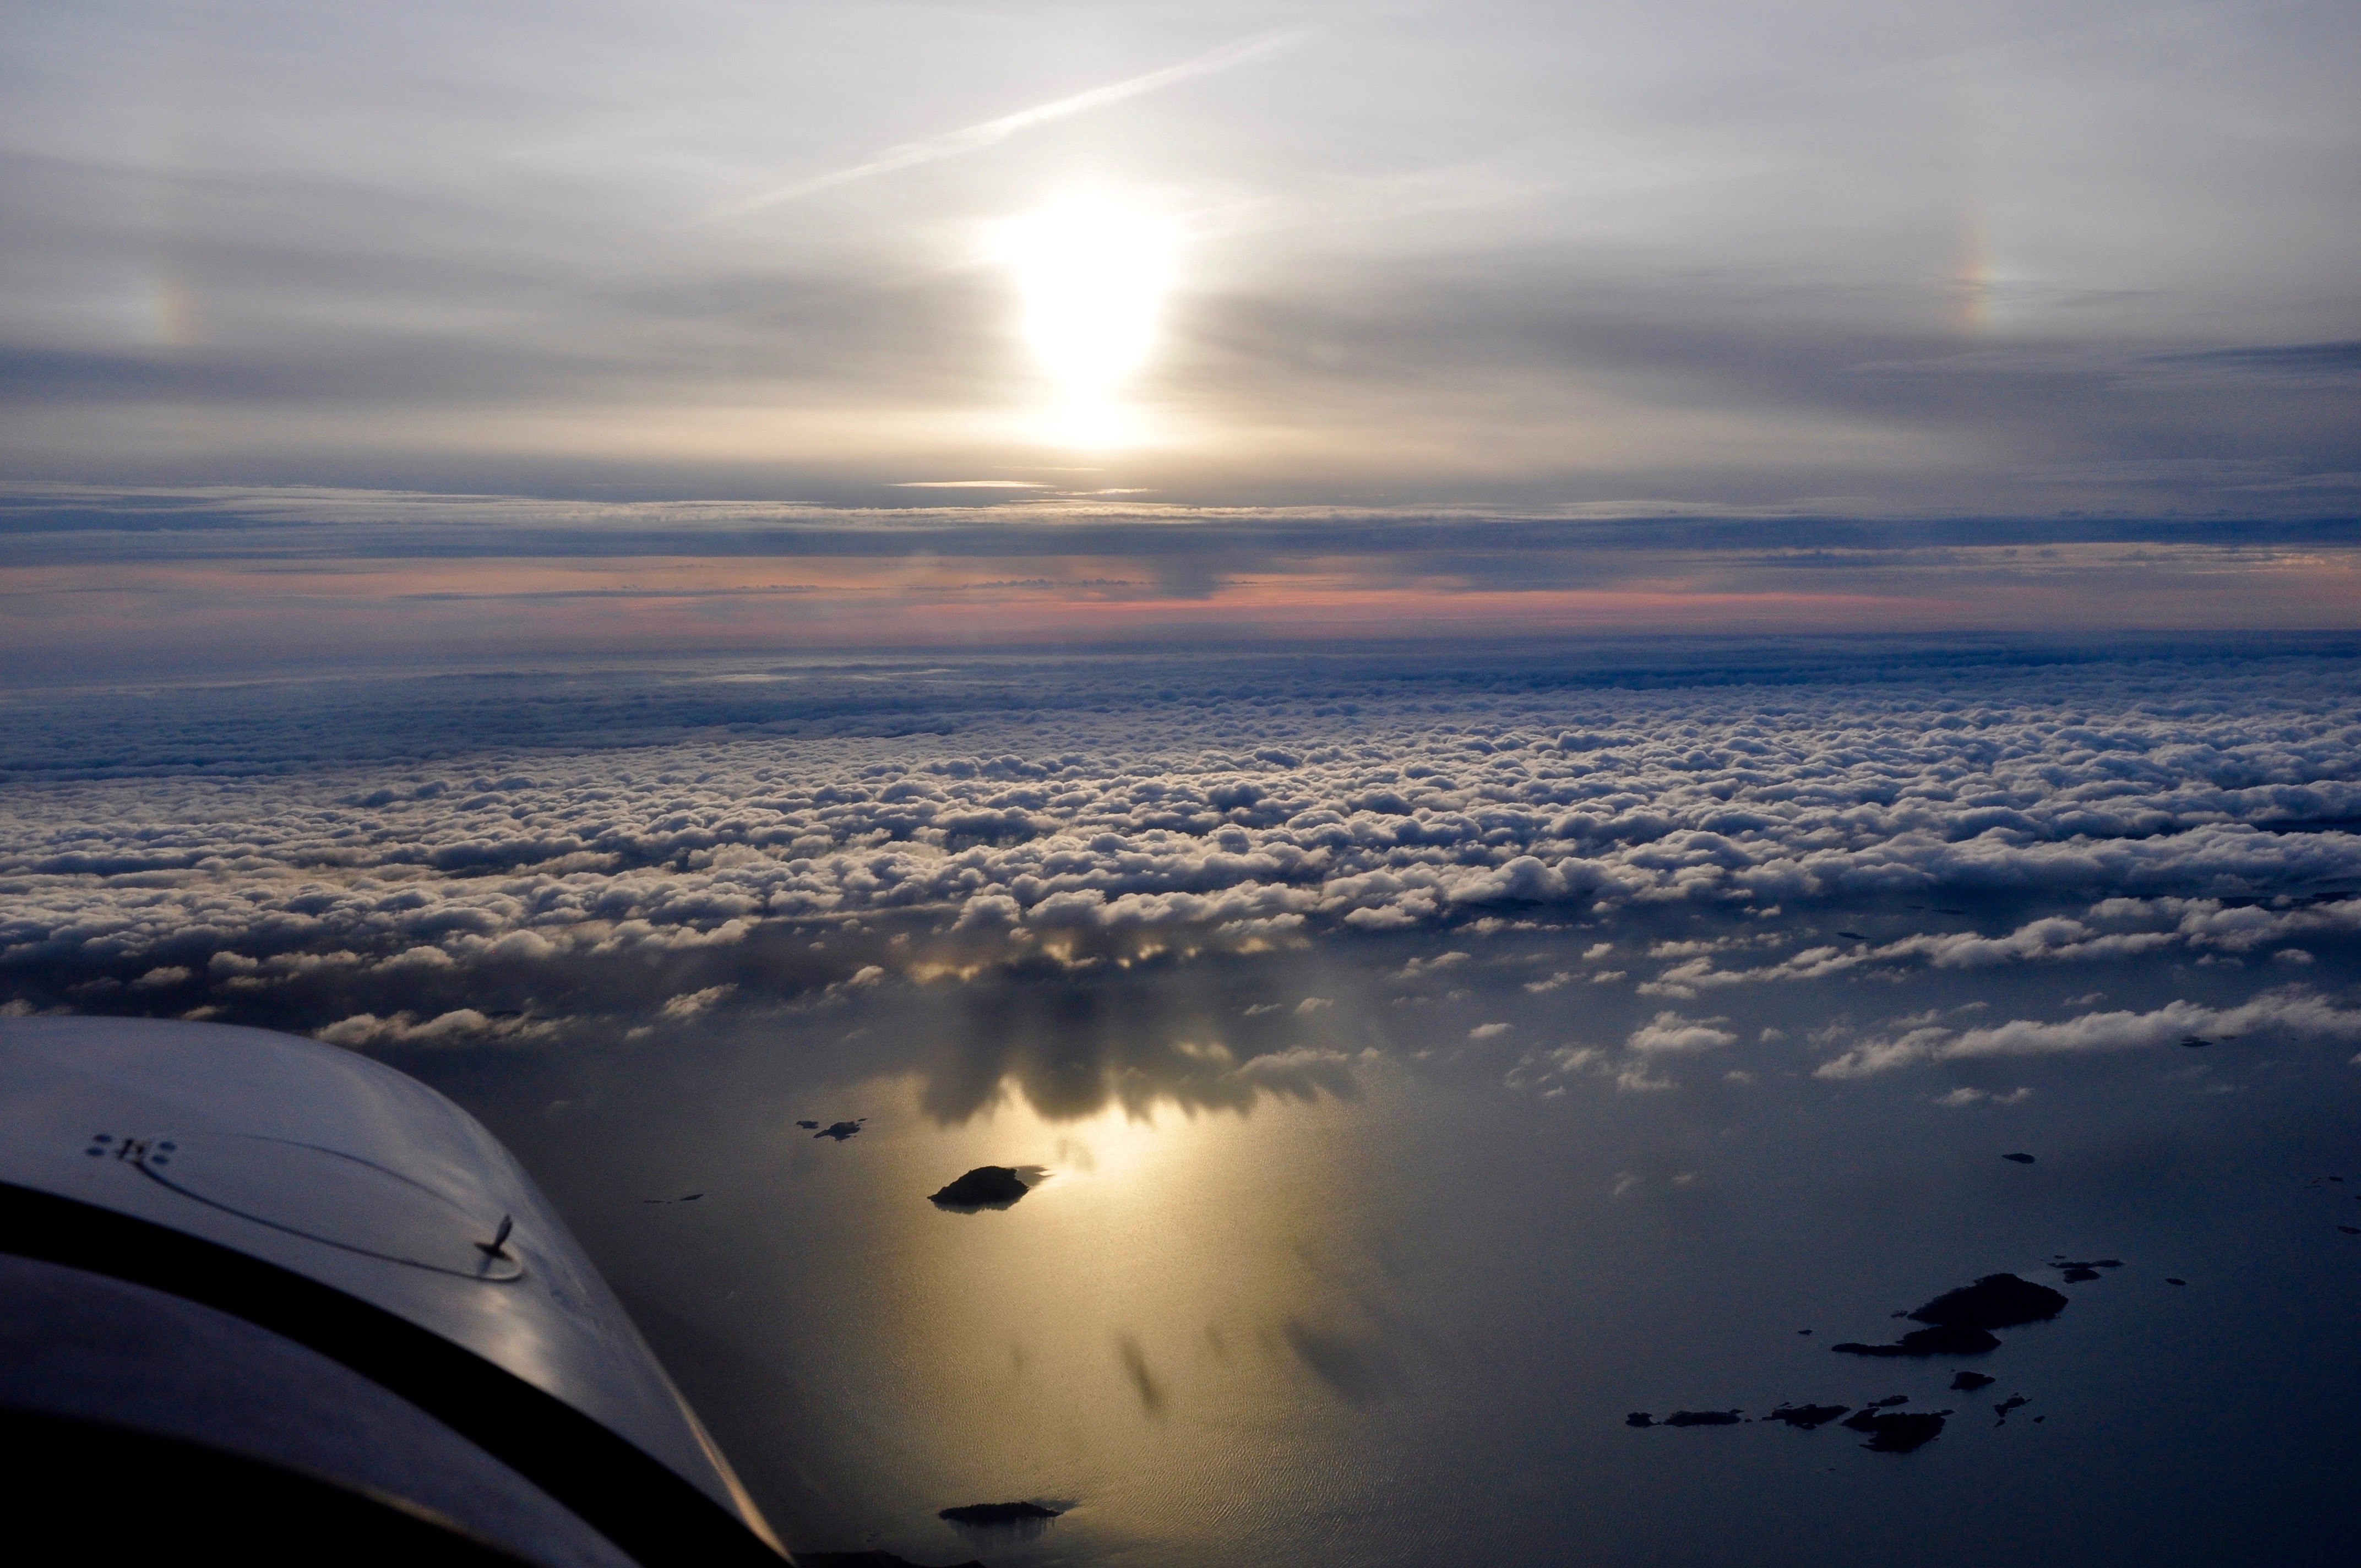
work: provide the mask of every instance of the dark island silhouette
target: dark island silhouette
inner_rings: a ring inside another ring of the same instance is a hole
[[[1866,1435],[1869,1441],[1861,1446],[1874,1452],[1902,1453],[1913,1453],[1940,1434],[1952,1411],[1905,1412],[1893,1408],[1908,1403],[1906,1395],[1872,1400],[1840,1423],[1845,1428]],[[1739,1409],[1724,1411],[1678,1411],[1658,1422],[1650,1412],[1633,1411],[1625,1417],[1627,1426],[1638,1428],[1739,1425],[1744,1419]],[[1809,1432],[1847,1414],[1850,1406],[1783,1404],[1761,1419]]]
[[[816,1132],[814,1137],[842,1142],[859,1134],[866,1118],[862,1118],[855,1121],[838,1121]]]
[[[1849,1407],[1839,1405],[1783,1405],[1770,1412],[1764,1420],[1782,1422],[1803,1431],[1811,1431],[1847,1413]]]
[[[1971,1371],[1961,1370],[1956,1373],[1949,1387],[1951,1390],[1973,1392],[1989,1386],[1996,1380],[1990,1376]]]
[[[929,1201],[940,1208],[971,1213],[987,1208],[1005,1209],[1026,1195],[1030,1188],[1015,1168],[986,1165],[973,1168],[930,1195]]]
[[[1005,1211],[1049,1179],[1052,1173],[1048,1168],[1036,1164],[1013,1167],[978,1167],[929,1196],[929,1201],[946,1212],[969,1214],[986,1209]]]
[[[1060,1517],[1060,1511],[1028,1501],[966,1505],[940,1510],[938,1517],[950,1523],[983,1527],[1041,1524]]]
[[[1867,1434],[1869,1441],[1861,1446],[1873,1452],[1901,1453],[1912,1453],[1940,1434],[1951,1411],[1922,1412],[1882,1412],[1873,1409],[1864,1409],[1843,1423],[1846,1428]]]
[[[2060,1255],[2052,1258],[2050,1266],[2059,1270],[2065,1283],[2081,1283],[2096,1280],[2102,1277],[2098,1270],[2121,1268],[2123,1265],[2120,1259],[2107,1258],[2089,1260],[2073,1260],[2065,1258]]]
[[[1981,1354],[1997,1348],[2001,1343],[1992,1331],[2054,1319],[2070,1302],[2062,1293],[2004,1273],[1986,1276],[1972,1284],[1942,1294],[1905,1316],[1930,1326],[1905,1333],[1900,1341],[1880,1346],[1848,1341],[1831,1346],[1835,1353],[1878,1357],[1921,1357]]]

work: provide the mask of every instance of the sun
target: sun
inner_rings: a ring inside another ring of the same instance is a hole
[[[1155,346],[1159,315],[1172,278],[1174,238],[1170,224],[1107,201],[1078,197],[1003,225],[995,249],[1017,284],[1021,334],[1047,379],[1053,421],[1073,444],[1103,444],[1129,422],[1118,394],[1147,361]]]

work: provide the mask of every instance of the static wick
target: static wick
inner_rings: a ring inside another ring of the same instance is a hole
[[[512,1215],[504,1215],[490,1242],[478,1242],[473,1245],[490,1257],[508,1258],[504,1244],[511,1233],[513,1226]]]

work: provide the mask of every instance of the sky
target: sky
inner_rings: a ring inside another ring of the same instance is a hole
[[[0,582],[11,667],[39,679],[186,667],[773,648],[1671,630],[2352,627],[2361,396],[2354,14],[2332,5],[414,5],[382,14],[264,4],[10,5],[0,148]]]

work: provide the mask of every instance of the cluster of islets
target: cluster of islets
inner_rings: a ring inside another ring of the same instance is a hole
[[[1941,1295],[1903,1316],[1925,1325],[1889,1343],[1841,1343],[1831,1347],[1836,1353],[1874,1358],[1929,1358],[1983,1354],[2001,1347],[1993,1331],[2052,1320],[2070,1303],[2062,1292],[2001,1272]],[[1842,1404],[1784,1404],[1761,1418],[1808,1431],[1843,1417],[1842,1427],[1866,1435],[1865,1448],[1881,1453],[1911,1453],[1939,1436],[1953,1410],[1905,1411],[1895,1408],[1909,1403],[1907,1396],[1894,1395],[1868,1402],[1858,1410]],[[1749,1420],[1740,1409],[1723,1410],[1677,1410],[1660,1422],[1648,1411],[1631,1412],[1626,1424],[1637,1428],[1738,1425]],[[2052,1263],[2069,1281],[2101,1278],[2097,1269],[2121,1267],[2120,1259],[2061,1260]],[[1951,1391],[1975,1394],[1996,1380],[1979,1372],[1959,1371],[1950,1385]],[[2015,1394],[1994,1407],[2000,1423],[2030,1401]]]

